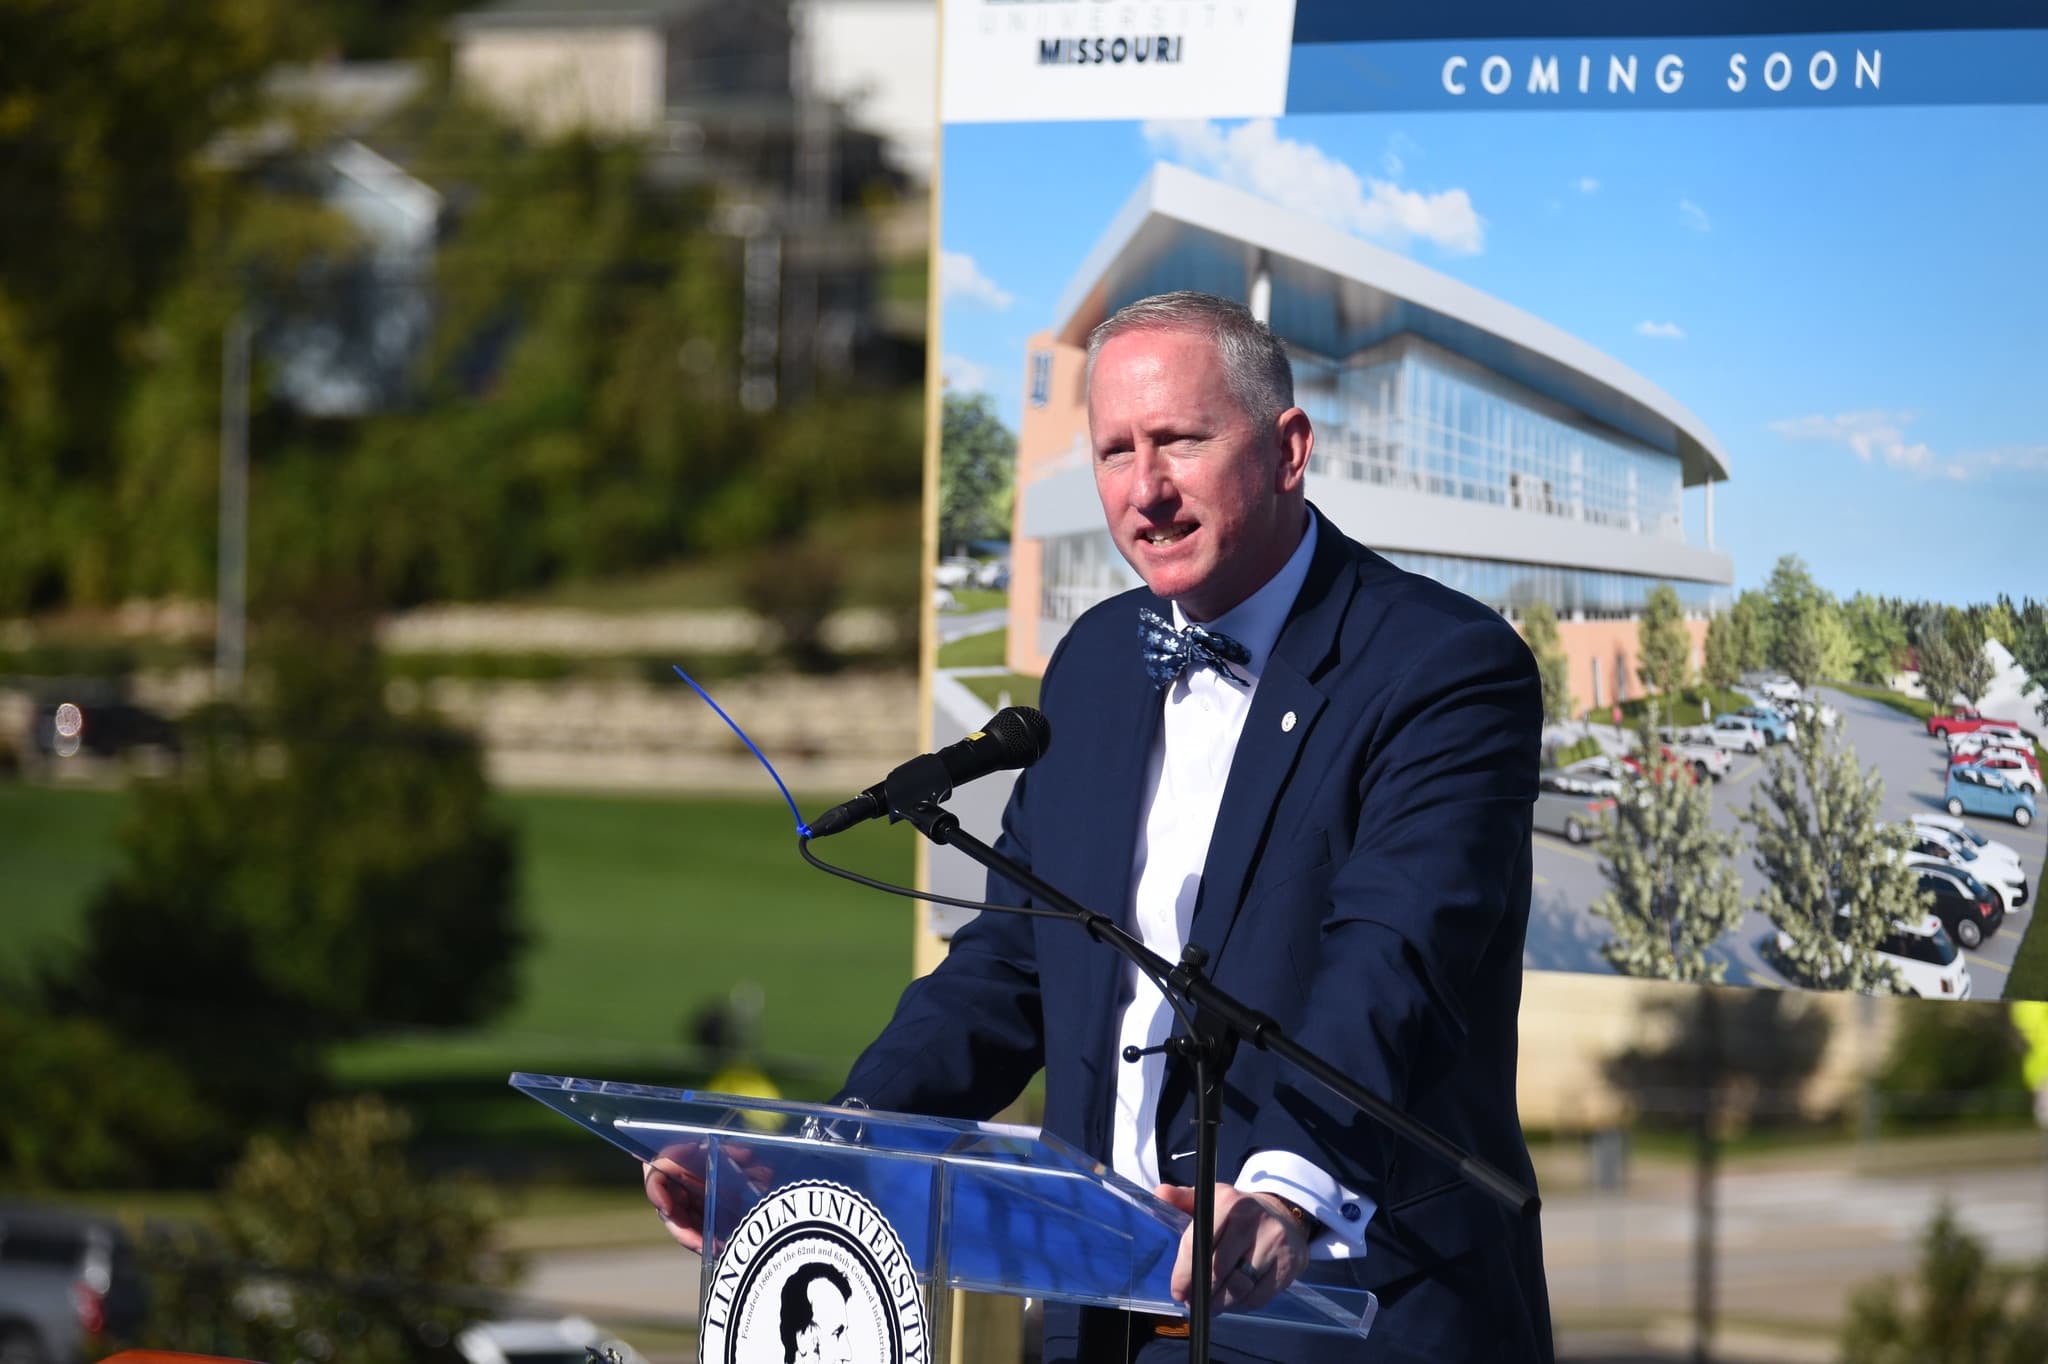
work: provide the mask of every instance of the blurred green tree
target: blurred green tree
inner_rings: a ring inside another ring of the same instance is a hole
[[[1838,1342],[1844,1364],[2035,1364],[2048,1357],[2048,1260],[2016,1272],[1993,1265],[1984,1244],[1960,1225],[1952,1208],[1944,1202],[1925,1232],[1916,1284],[1909,1288],[1888,1277],[1857,1290]]]
[[[1897,1025],[1876,1082],[1887,1116],[1908,1122],[1940,1121],[1961,1116],[2026,1114],[2029,1109],[2029,1091],[2022,1077],[2023,1042],[2006,1005],[1986,1002],[1958,1005],[1948,1001],[1910,1001],[1897,1006]]]
[[[44,993],[59,1014],[102,1019],[117,1035],[177,1058],[200,1096],[223,1113],[259,1117],[294,1114],[319,1086],[325,1044],[378,1026],[444,1026],[480,1021],[511,1001],[524,934],[517,911],[517,850],[513,832],[491,808],[475,739],[429,716],[397,716],[386,710],[375,655],[364,634],[328,627],[266,644],[271,702],[253,709],[216,708],[187,725],[187,758],[178,778],[142,788],[123,836],[123,866],[91,902],[78,958],[47,979]]]
[[[266,1135],[254,1139],[231,1173],[213,1215],[197,1230],[162,1232],[146,1244],[153,1300],[144,1343],[156,1348],[265,1360],[317,1359],[326,1364],[387,1364],[391,1361],[460,1360],[452,1339],[480,1310],[490,1290],[510,1284],[519,1266],[493,1247],[499,1205],[480,1182],[466,1177],[427,1177],[414,1168],[404,1152],[410,1125],[403,1114],[372,1097],[314,1107],[305,1134],[290,1142]]]

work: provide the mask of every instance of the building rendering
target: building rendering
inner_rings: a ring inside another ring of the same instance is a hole
[[[1713,547],[1713,485],[1729,478],[1728,457],[1697,417],[1640,375],[1560,329],[1409,259],[1179,167],[1156,165],[1068,283],[1051,327],[1029,342],[1020,427],[1008,654],[1011,668],[1037,674],[1067,625],[1091,604],[1138,583],[1105,533],[1087,451],[1084,344],[1092,328],[1128,301],[1173,289],[1198,289],[1243,300],[1290,348],[1298,401],[1316,425],[1308,495],[1342,530],[1396,562],[1462,590],[1513,618],[1538,601],[1554,608],[1569,658],[1576,709],[1606,706],[1641,692],[1635,676],[1636,617],[1653,587],[1669,582],[1685,605],[1698,652],[1708,614],[1730,603],[1733,562]],[[1703,488],[1705,544],[1687,541],[1683,495]]]

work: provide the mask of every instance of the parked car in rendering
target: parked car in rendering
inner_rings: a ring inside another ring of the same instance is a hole
[[[1601,795],[1589,790],[1590,780],[1576,780],[1564,772],[1554,771],[1542,774],[1535,804],[1534,826],[1537,831],[1564,837],[1568,843],[1576,845],[1598,836],[1606,812],[1614,808],[1615,802],[1611,795]]]
[[[1990,839],[1956,816],[1928,811],[1919,811],[1910,816],[1914,828],[1935,830],[1967,845],[1982,858],[1988,858],[1994,863],[2008,863],[2021,877],[2024,886],[2025,871],[2018,850],[2001,841]]]
[[[1937,713],[1926,720],[1927,733],[1944,738],[1952,734],[1973,732],[1989,727],[2016,734],[2020,731],[2015,721],[1986,717],[1972,706],[1954,706],[1946,713]]]
[[[1999,894],[2008,913],[2025,905],[2029,891],[2027,877],[2017,861],[2009,862],[1980,853],[1966,841],[1941,829],[1915,824],[1906,827],[1908,838],[1907,850],[1909,854],[1951,865],[1976,877]]]
[[[1773,701],[1795,702],[1801,699],[1802,689],[1796,681],[1781,674],[1770,674],[1763,676],[1754,684],[1758,692]]]
[[[1707,740],[1720,747],[1752,754],[1759,752],[1771,742],[1757,721],[1745,715],[1720,715],[1703,732]]]
[[[1965,765],[1948,769],[1944,806],[1951,815],[1959,817],[1966,813],[1992,816],[2009,819],[2022,828],[2029,826],[2037,815],[2037,802],[2033,793],[2019,789],[1999,773]]]
[[[1750,720],[1765,734],[1767,742],[1772,744],[1796,739],[1796,723],[1774,708],[1762,706],[1750,706],[1731,713]]]
[[[1932,898],[1931,910],[1959,945],[1972,950],[1998,929],[2006,914],[1998,894],[1972,875],[1949,865],[1909,856],[1907,864],[1917,876],[1920,890]]]
[[[1877,955],[1891,967],[1909,993],[1923,999],[1968,1000],[1974,990],[1968,964],[1938,917],[1929,913],[1916,926],[1894,921],[1891,932],[1878,944]]]
[[[130,1240],[111,1218],[34,1205],[0,1205],[0,1359],[12,1364],[78,1364],[105,1355],[108,1339],[132,1338],[142,1321],[145,1304],[143,1281]]]
[[[1574,784],[1571,789],[1581,790],[1590,795],[1614,796],[1619,794],[1621,782],[1633,774],[1622,760],[1605,754],[1597,754],[1576,761],[1550,774]]]
[[[1667,752],[1691,766],[1697,781],[1724,779],[1732,769],[1733,761],[1728,750],[1709,742],[1699,742],[1688,739],[1678,732],[1666,730],[1661,735],[1667,746]]]
[[[1977,754],[1991,750],[2034,757],[2034,744],[2032,740],[2007,733],[2001,729],[1973,729],[1968,733],[1953,733],[1948,736],[1948,753],[1953,754]]]
[[[1957,754],[1950,759],[1951,768],[1966,766],[1974,767],[1981,771],[1996,772],[2017,788],[2039,795],[2043,788],[2042,776],[2035,766],[2012,753],[2000,751],[1981,751],[1974,754]]]

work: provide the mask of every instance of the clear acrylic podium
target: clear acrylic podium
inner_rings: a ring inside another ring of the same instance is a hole
[[[1187,1216],[1071,1146],[1031,1129],[518,1072],[510,1083],[642,1161],[681,1146],[704,1172],[708,1224],[702,1302],[719,1302],[713,1271],[718,1256],[760,1203],[792,1185],[830,1185],[858,1194],[893,1225],[915,1277],[931,1339],[944,1342],[952,1290],[1124,1308],[1162,1315],[1184,1315],[1168,1284]],[[1263,1320],[1277,1332],[1303,1330],[1366,1336],[1378,1304],[1362,1289],[1297,1283],[1250,1319]]]

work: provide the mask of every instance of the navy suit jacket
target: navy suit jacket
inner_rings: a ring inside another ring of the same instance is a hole
[[[1531,818],[1539,761],[1541,691],[1531,653],[1497,612],[1356,545],[1323,519],[1309,573],[1258,683],[1226,785],[1191,927],[1217,981],[1372,1092],[1533,1187],[1515,1106],[1517,1015],[1531,884]],[[1384,1304],[1376,1336],[1436,1358],[1549,1359],[1551,1344],[1537,1230],[1463,1182],[1452,1168],[1378,1128],[1266,1053],[1241,1047],[1227,1075],[1218,1169],[1227,1181],[1256,1150],[1294,1151],[1377,1201],[1363,1261],[1319,1262],[1311,1275],[1372,1287]],[[984,912],[956,935],[945,963],[907,989],[891,1023],[856,1063],[844,1089],[879,1108],[986,1119],[1013,1100],[1041,1066],[1046,1070],[1045,1128],[1107,1161],[1116,1081],[1116,1016],[1129,995],[1125,961],[1067,922]],[[1054,737],[1048,754],[1018,780],[997,846],[1076,899],[1126,922],[1146,765],[1162,707],[1138,657],[1137,608],[1167,606],[1142,588],[1097,606],[1076,622],[1050,663],[1041,697]],[[1166,1156],[1193,1148],[1192,1086],[1174,1063],[1160,1100],[1162,1177],[1192,1184],[1193,1162]],[[1025,891],[991,877],[991,902],[1028,904]]]

